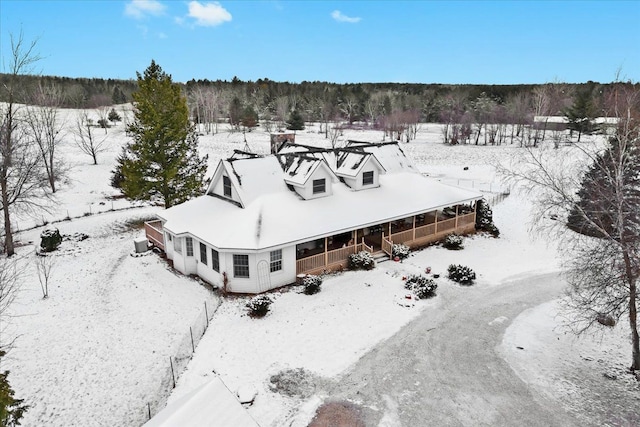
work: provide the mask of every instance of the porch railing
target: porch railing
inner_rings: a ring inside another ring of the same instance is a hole
[[[145,234],[147,239],[155,246],[164,251],[165,249],[164,242],[164,238],[162,228],[162,223],[159,219],[155,221],[150,221],[144,223]]]
[[[443,238],[447,234],[453,232],[471,232],[475,221],[475,212],[466,214],[392,234],[391,236],[382,236],[382,250],[391,257],[394,243],[402,243],[412,247],[416,247],[431,243]],[[373,247],[367,245],[363,238],[361,243],[321,253],[297,260],[296,265],[297,274],[322,272],[324,270],[330,270],[339,266],[346,267],[349,255],[362,251],[373,253]]]

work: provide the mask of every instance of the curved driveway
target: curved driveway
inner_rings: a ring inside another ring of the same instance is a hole
[[[556,273],[531,277],[494,287],[480,286],[464,288],[443,282],[438,290],[441,306],[434,310],[425,309],[424,313],[392,337],[369,352],[336,384],[325,390],[331,399],[347,399],[361,403],[364,408],[363,414],[367,426],[549,426],[572,426],[578,424],[559,404],[536,394],[514,372],[497,351],[505,330],[514,318],[524,310],[555,298],[562,294],[564,283]]]

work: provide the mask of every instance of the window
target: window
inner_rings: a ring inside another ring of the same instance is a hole
[[[232,193],[231,184],[230,178],[227,176],[223,176],[223,188],[224,196],[228,197],[232,197]]]
[[[167,233],[167,239],[170,243],[172,240],[172,235]]]
[[[362,184],[365,185],[372,185],[374,182],[374,172],[372,171],[368,171],[363,173],[363,179]]]
[[[174,241],[174,248],[175,252],[180,253],[182,253],[182,239],[180,238],[175,238]]]
[[[234,254],[233,257],[234,273],[234,277],[243,278],[249,278],[249,266],[248,255],[238,255]]]
[[[211,248],[212,268],[217,272],[219,272],[219,254],[216,250],[212,249]]]
[[[317,194],[326,192],[325,187],[325,179],[320,179],[316,180],[313,180],[313,194]]]
[[[282,250],[276,250],[270,252],[270,272],[274,272],[282,270]]]
[[[207,265],[207,256],[206,245],[202,243],[200,243],[200,260],[203,264]]]
[[[190,237],[186,237],[185,242],[186,240],[186,255],[190,257],[194,256],[193,255],[193,239]]]

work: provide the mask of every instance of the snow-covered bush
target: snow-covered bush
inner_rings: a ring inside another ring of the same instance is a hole
[[[55,251],[58,248],[62,241],[62,236],[57,228],[53,228],[51,229],[47,229],[42,232],[40,236],[41,240],[40,246],[42,251],[47,252]]]
[[[264,317],[268,312],[273,301],[269,296],[265,295],[259,295],[252,298],[246,305],[247,308],[251,317]]]
[[[317,293],[321,291],[322,277],[315,275],[308,275],[304,277],[302,284],[304,288],[303,292],[307,295],[312,295]]]
[[[429,298],[435,296],[435,292],[437,288],[437,285],[434,280],[421,275],[410,275],[407,279],[405,283],[405,289],[411,290],[418,298],[423,299]]]
[[[446,249],[453,250],[459,250],[464,248],[463,245],[463,237],[459,235],[455,234],[451,234],[447,235],[444,240],[443,245]]]
[[[369,252],[365,251],[361,251],[355,254],[351,254],[349,257],[349,269],[359,269],[370,270],[375,267],[375,261],[373,257]]]
[[[476,229],[482,231],[488,232],[490,234],[494,237],[499,237],[500,233],[499,229],[495,225],[493,221],[492,211],[486,200],[483,199],[477,202],[476,217]]]
[[[402,244],[394,244],[392,248],[392,256],[393,258],[398,257],[399,259],[403,259],[407,258],[410,252],[410,248],[406,245]]]
[[[448,268],[448,278],[463,285],[472,285],[474,280],[476,279],[476,275],[474,271],[470,268],[466,266],[451,264]]]

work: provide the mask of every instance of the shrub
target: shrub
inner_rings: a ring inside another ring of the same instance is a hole
[[[451,264],[448,268],[448,278],[463,285],[472,285],[474,280],[476,279],[476,275],[474,271],[470,268],[466,266]]]
[[[108,120],[104,119],[99,119],[97,122],[99,126],[100,127],[105,129],[110,128],[110,124],[109,124]]]
[[[246,305],[247,308],[251,317],[264,317],[268,312],[273,301],[269,296],[265,295],[259,295],[252,298]]]
[[[108,116],[108,120],[112,122],[117,122],[121,121],[121,117],[116,111],[113,107],[109,112]]]
[[[434,280],[421,275],[412,275],[407,278],[405,284],[405,288],[412,291],[419,299],[424,299],[429,298],[435,296],[435,292],[437,288],[437,285]]]
[[[62,236],[57,228],[50,229],[46,229],[40,234],[41,240],[40,246],[43,252],[50,252],[54,251],[58,248],[62,241]]]
[[[320,276],[312,275],[307,275],[303,280],[304,294],[308,295],[312,295],[318,293],[321,289],[320,287],[322,283],[322,279]]]
[[[453,250],[460,250],[464,248],[463,243],[463,237],[459,235],[455,234],[450,234],[446,236],[444,240],[443,245],[446,249]]]
[[[407,258],[410,252],[410,248],[406,245],[402,244],[394,244],[392,248],[392,258],[398,257],[399,259],[403,259]]]
[[[359,269],[370,270],[375,267],[375,261],[373,257],[369,252],[365,251],[361,251],[355,254],[351,254],[349,257],[349,269]]]
[[[476,229],[482,231],[488,232],[490,234],[494,237],[499,237],[500,232],[493,222],[492,210],[486,201],[483,199],[477,202],[476,217]]]

